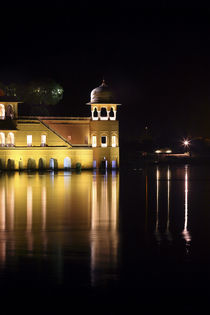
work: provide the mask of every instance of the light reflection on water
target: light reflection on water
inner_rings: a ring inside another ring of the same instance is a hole
[[[17,262],[13,261],[11,265],[11,257],[22,258],[26,256],[36,259],[41,256],[53,262],[56,258],[56,270],[55,275],[60,284],[62,280],[62,265],[66,255],[70,256],[70,265],[75,258],[79,261],[84,255],[87,262],[90,260],[90,280],[92,285],[96,285],[96,279],[95,274],[103,268],[116,268],[117,262],[118,230],[119,194],[119,174],[115,172],[103,174],[94,174],[90,172],[84,172],[80,174],[72,174],[69,172],[58,173],[42,174],[35,173],[29,175],[25,173],[2,174],[0,179],[0,263],[2,268],[6,267],[15,269]],[[104,280],[97,277],[98,281]]]
[[[8,272],[16,270],[23,259],[30,259],[47,261],[47,270],[44,274],[59,284],[69,280],[72,285],[80,285],[102,286],[111,281],[118,281],[119,273],[119,264],[122,264],[122,258],[118,254],[124,245],[119,236],[123,229],[119,222],[124,222],[122,217],[126,210],[129,216],[129,208],[124,209],[124,203],[119,210],[119,173],[114,171],[109,173],[85,172],[79,174],[68,172],[49,173],[43,174],[34,173],[30,174],[24,173],[4,174],[0,175],[0,265],[2,275],[4,270]],[[174,232],[172,228],[177,210],[181,209],[182,213],[181,220],[182,230],[180,234],[185,241],[187,250],[191,243],[191,233],[188,227],[190,211],[189,202],[190,195],[189,182],[189,166],[178,170],[176,175],[170,167],[156,167],[153,174],[140,174],[135,176],[144,180],[143,190],[138,192],[136,185],[128,189],[134,190],[134,207],[143,194],[145,201],[145,209],[140,209],[145,215],[144,227],[148,234],[148,225],[152,222],[152,231],[159,245],[166,239],[173,243]],[[75,263],[80,265],[80,267],[88,271],[78,281]],[[136,243],[136,249],[139,242],[132,236],[125,234],[124,239],[128,238],[130,243]],[[174,206],[174,199],[177,195],[178,205]],[[128,204],[126,193],[122,198]],[[131,216],[129,223],[135,225]],[[133,212],[138,212],[140,208],[136,207]],[[153,214],[156,221],[150,220]],[[44,272],[41,268],[37,274]],[[179,197],[176,193],[179,189]],[[72,267],[73,276],[70,271]],[[121,184],[126,186],[126,182]]]
[[[161,311],[167,300],[171,300],[167,313],[177,304],[177,296],[182,294],[189,310],[189,296],[195,291],[196,300],[202,301],[205,288],[209,288],[209,272],[210,252],[209,248],[210,230],[210,167],[176,165],[172,166],[147,167],[140,172],[129,171],[104,173],[84,171],[79,174],[68,172],[0,174],[0,287],[2,295],[7,290],[7,307],[11,305],[12,297],[25,306],[26,300],[30,297],[29,308],[24,308],[30,312],[40,297],[48,310],[51,305],[50,315],[54,309],[53,301],[57,301],[58,307],[56,314],[62,314],[60,307],[68,306],[70,311],[73,302],[77,307],[84,305],[82,314],[95,308],[95,314],[115,314],[115,310],[119,308],[119,315],[133,313],[130,308],[134,306],[144,305],[146,310],[145,314],[154,314],[159,303]],[[147,310],[154,305],[153,313]],[[41,314],[39,308],[36,314]]]

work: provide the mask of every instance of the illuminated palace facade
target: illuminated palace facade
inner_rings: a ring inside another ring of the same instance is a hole
[[[112,93],[103,80],[102,84],[91,92],[91,101],[85,105],[91,107],[91,117],[18,117],[18,100],[5,96],[0,96],[0,170],[45,169],[67,169],[76,168],[78,162],[81,164],[81,168],[85,169],[100,168],[119,168],[119,123],[116,118],[118,105],[114,99]]]

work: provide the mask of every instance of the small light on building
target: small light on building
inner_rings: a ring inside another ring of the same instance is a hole
[[[160,150],[157,150],[154,152],[158,154],[161,153],[163,152]]]
[[[172,150],[166,150],[166,153],[172,153]]]

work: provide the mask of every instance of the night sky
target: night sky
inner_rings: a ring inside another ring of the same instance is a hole
[[[100,84],[104,76],[108,85],[113,88],[121,105],[118,116],[120,120],[121,135],[124,140],[134,139],[138,140],[147,124],[152,133],[161,137],[171,138],[187,136],[205,136],[210,137],[210,122],[209,83],[209,29],[210,13],[208,8],[204,9],[184,7],[180,8],[171,8],[160,5],[148,8],[142,7],[125,8],[112,6],[104,1],[101,6],[59,7],[38,7],[27,9],[23,7],[10,9],[1,19],[1,63],[0,80],[5,83],[18,82],[24,83],[30,80],[42,78],[53,78],[64,87],[64,97],[61,103],[52,108],[52,114],[71,116],[90,116],[89,108],[84,104],[89,101],[91,90]]]

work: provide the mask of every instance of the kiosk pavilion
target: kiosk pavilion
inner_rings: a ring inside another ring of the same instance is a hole
[[[5,96],[0,96],[0,170],[48,169],[68,169],[75,168],[78,162],[81,164],[81,168],[85,169],[98,168],[119,168],[119,123],[116,119],[117,109],[117,104],[111,91],[104,81],[100,86],[92,90],[90,103],[85,104],[91,108],[91,117],[18,117],[18,103],[20,103],[17,99]]]

